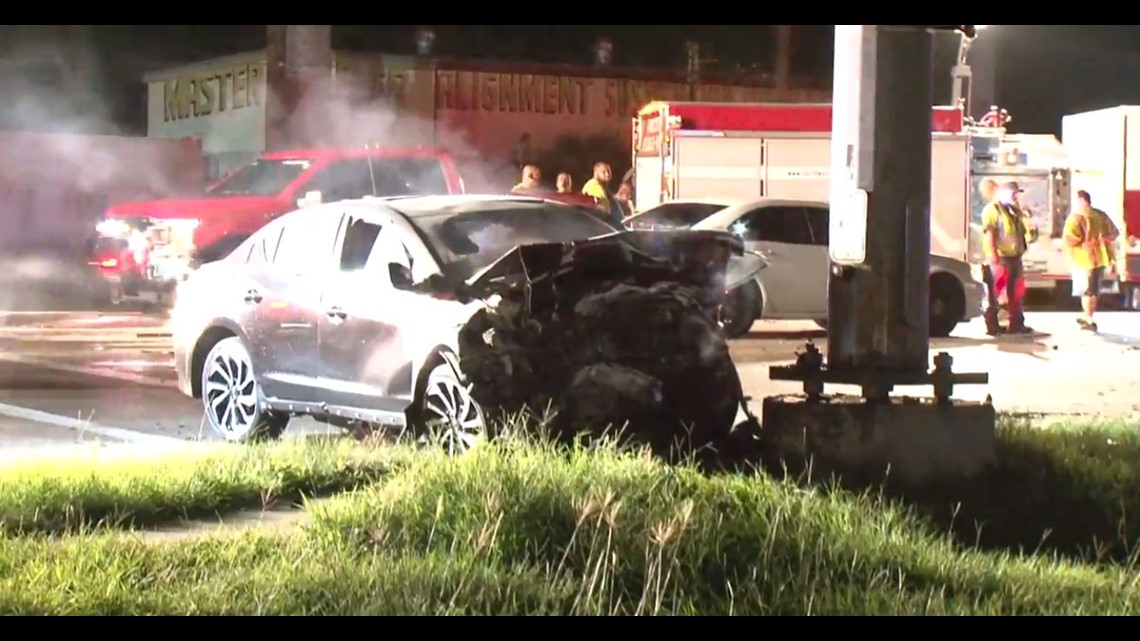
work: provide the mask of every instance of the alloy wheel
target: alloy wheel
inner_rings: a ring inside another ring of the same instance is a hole
[[[424,394],[423,406],[425,423],[428,432],[442,437],[443,444],[449,455],[462,454],[474,448],[486,432],[486,422],[482,411],[478,404],[470,395],[471,385],[465,385],[450,375],[433,375],[428,382]]]
[[[207,373],[204,378],[203,393],[206,409],[211,415],[212,423],[220,428],[228,440],[239,440],[247,436],[257,423],[258,416],[258,391],[251,364],[247,356],[240,349],[227,349],[218,351],[207,365]]]

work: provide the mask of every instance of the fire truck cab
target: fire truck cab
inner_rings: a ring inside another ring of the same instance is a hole
[[[762,104],[670,102],[651,102],[642,108],[633,121],[633,165],[635,169],[635,209],[641,211],[675,199],[752,200],[768,197],[826,202],[829,198],[831,106],[827,104]],[[977,189],[984,177],[972,163],[976,142],[982,138],[985,151],[993,147],[992,140],[1002,141],[1005,130],[967,127],[961,109],[954,107],[933,107],[932,116],[931,252],[977,265],[982,261],[980,222],[983,203]],[[1054,184],[1055,174],[1067,181],[1067,170],[1050,167],[1039,174],[1047,181],[1045,206],[1051,219],[1056,211],[1067,211],[1067,198],[1052,196],[1067,192],[1067,182]],[[1031,175],[1022,171],[1017,179],[1026,181]]]

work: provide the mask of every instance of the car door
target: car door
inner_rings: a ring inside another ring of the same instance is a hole
[[[819,305],[812,300],[816,294],[809,285],[818,271],[813,264],[812,236],[803,210],[800,206],[765,205],[744,214],[731,226],[742,238],[746,249],[760,253],[770,264],[759,276],[764,285],[764,318],[811,318],[810,314]]]
[[[245,302],[251,309],[246,321],[247,335],[254,364],[267,397],[300,402],[313,402],[320,373],[317,361],[321,287],[332,263],[333,248],[341,216],[325,207],[295,212],[280,219],[280,233],[266,236],[267,264],[243,293]]]
[[[805,286],[813,289],[810,301],[818,302],[816,306],[811,309],[811,318],[816,319],[826,318],[828,307],[827,301],[830,276],[829,235],[829,208],[821,205],[806,205],[804,209],[812,238],[812,244],[811,249],[813,253],[811,265],[805,268],[808,272],[808,276]]]
[[[410,267],[408,253],[398,231],[391,227],[383,217],[349,211],[340,235],[337,272],[328,282],[322,294],[323,313],[319,320],[319,350],[322,367],[321,393],[323,401],[340,410],[350,408],[374,411],[402,411],[406,403],[395,398],[397,389],[409,386],[411,381],[401,381],[402,376],[410,379],[410,358],[400,337],[401,329],[416,325],[416,306],[407,299],[418,295],[395,290],[389,271],[391,262]]]

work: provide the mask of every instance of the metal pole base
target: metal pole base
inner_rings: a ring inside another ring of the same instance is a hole
[[[772,462],[792,471],[808,470],[815,479],[834,475],[856,475],[862,480],[880,480],[884,475],[914,486],[975,476],[994,460],[996,448],[996,413],[992,404],[955,401],[951,404],[932,403],[916,399],[894,399],[888,404],[870,403],[860,397],[831,396],[821,403],[801,396],[780,396],[764,398],[762,443]]]
[[[956,385],[971,384],[984,385],[989,383],[988,373],[958,373],[953,371],[953,356],[943,351],[933,358],[935,368],[929,371],[864,367],[850,367],[834,368],[826,366],[822,352],[809,340],[793,365],[770,367],[769,374],[770,380],[802,381],[805,398],[812,403],[822,400],[825,384],[859,385],[862,389],[864,400],[873,403],[890,403],[890,394],[896,386],[933,386],[935,402],[940,405],[949,405]]]

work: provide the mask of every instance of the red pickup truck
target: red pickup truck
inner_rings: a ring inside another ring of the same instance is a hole
[[[167,301],[184,274],[199,264],[222,258],[269,220],[306,204],[359,198],[370,195],[390,196],[464,193],[465,187],[451,155],[434,149],[378,149],[356,148],[267,153],[211,185],[202,196],[115,204],[106,210],[89,245],[88,263],[96,270],[104,292],[114,304],[129,299],[161,303]]]

